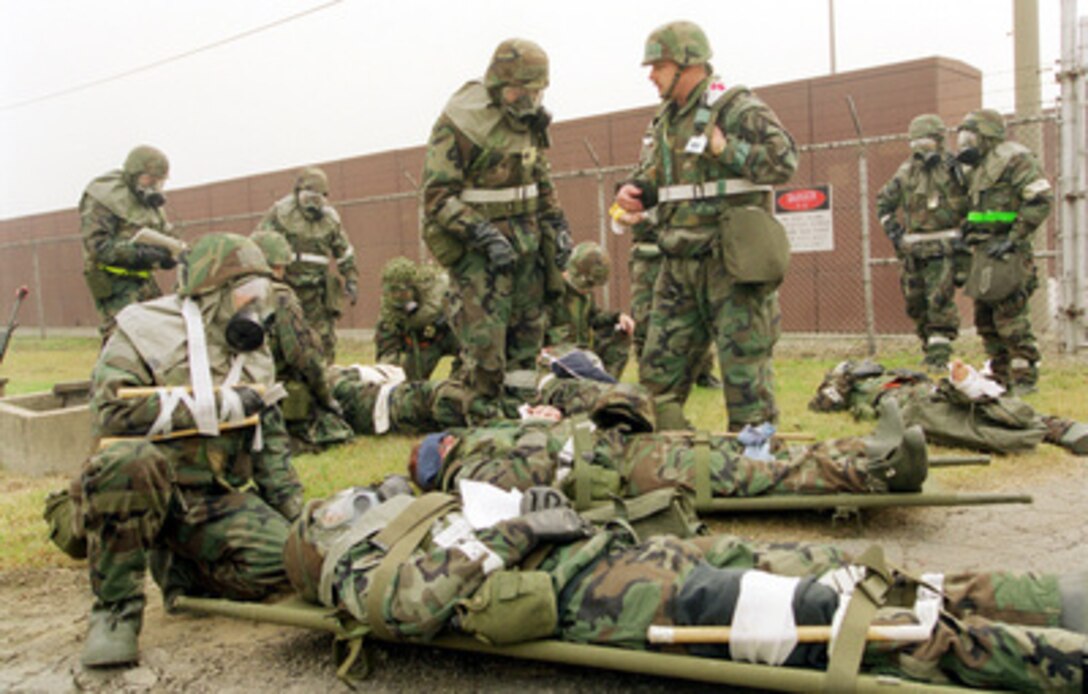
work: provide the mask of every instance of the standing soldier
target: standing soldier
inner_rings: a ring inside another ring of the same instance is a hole
[[[86,530],[91,587],[95,597],[82,656],[84,666],[111,666],[135,662],[145,600],[144,577],[150,567],[169,605],[176,594],[197,593],[256,600],[282,588],[285,578],[282,550],[290,523],[302,509],[302,487],[290,461],[282,416],[274,401],[274,364],[257,317],[267,311],[270,270],[255,243],[239,235],[213,233],[200,238],[188,255],[186,274],[178,293],[130,306],[118,314],[116,330],[102,350],[92,375],[95,435],[115,438],[89,459],[81,474],[81,516]]]
[[[287,269],[286,279],[295,291],[311,324],[320,335],[325,358],[329,364],[334,363],[336,342],[335,323],[341,313],[341,293],[345,291],[354,307],[358,299],[357,274],[353,249],[343,229],[339,215],[327,201],[329,188],[326,174],[320,168],[310,167],[300,172],[293,192],[276,202],[261,221],[259,228],[277,231],[287,238],[296,257]],[[332,263],[337,266],[338,276],[329,271]]]
[[[664,256],[655,288],[646,348],[640,361],[640,380],[655,397],[658,422],[662,429],[688,428],[683,411],[696,367],[712,340],[718,347],[730,430],[777,418],[771,356],[780,331],[777,290],[789,258],[784,232],[769,212],[771,184],[785,182],[797,167],[796,145],[769,107],[743,86],[728,88],[710,70],[711,49],[704,31],[690,22],[673,22],[656,29],[647,40],[643,64],[651,66],[650,78],[664,100],[652,124],[653,152],[616,195],[620,223],[630,225],[645,220],[645,211],[657,204],[658,245]]]
[[[958,335],[959,317],[954,300],[957,276],[961,285],[966,276],[964,254],[956,252],[963,248],[959,225],[968,209],[963,176],[953,155],[944,148],[945,125],[938,115],[924,114],[913,119],[909,127],[911,154],[877,196],[877,214],[902,264],[900,279],[908,316],[913,320],[924,351],[924,365],[934,372],[945,372],[952,350],[952,343]],[[897,217],[897,210],[902,210],[903,224]]]
[[[972,263],[965,290],[975,301],[974,321],[988,356],[993,377],[1015,393],[1033,392],[1036,388],[1040,356],[1030,322],[1029,299],[1039,284],[1033,258],[1032,237],[1049,214],[1052,200],[1051,186],[1035,155],[1021,144],[1007,141],[1004,121],[1000,113],[991,109],[979,109],[968,114],[958,128],[958,159],[969,168],[969,209],[964,239],[972,248]]]
[[[500,407],[517,404],[502,397],[506,372],[531,369],[545,339],[545,291],[561,289],[561,272],[570,254],[570,233],[550,176],[547,158],[549,113],[542,107],[542,94],[548,83],[548,56],[537,44],[523,39],[507,39],[496,48],[483,81],[471,80],[452,96],[432,130],[423,172],[424,238],[435,258],[450,271],[454,329],[461,345],[464,383],[474,392]]]
[[[600,357],[608,373],[617,379],[621,377],[627,363],[635,325],[633,319],[625,313],[603,310],[596,305],[592,291],[608,282],[611,267],[609,255],[595,242],[584,242],[575,246],[564,274],[566,285],[563,297],[549,304],[549,326],[546,343],[550,345],[567,344],[593,351]]]
[[[295,293],[284,280],[287,265],[292,262],[294,255],[285,237],[273,231],[257,230],[249,236],[261,250],[272,272],[269,308],[270,314],[262,321],[275,364],[276,378],[286,387],[287,395],[281,406],[288,432],[298,450],[327,446],[345,442],[353,438],[354,432],[348,423],[343,420],[341,407],[333,395],[319,336],[309,323]]]
[[[114,328],[116,314],[127,305],[159,297],[162,293],[152,274],[153,270],[174,268],[176,261],[171,251],[164,247],[141,240],[150,235],[145,232],[139,241],[135,238],[143,229],[173,235],[162,206],[166,203],[162,190],[169,171],[169,163],[164,153],[150,146],[140,145],[129,153],[121,170],[111,171],[93,180],[85,190],[79,205],[83,246],[84,275],[102,322],[99,329],[104,344]]]
[[[459,369],[459,345],[448,321],[448,275],[431,265],[418,265],[404,257],[396,257],[387,262],[382,271],[382,292],[378,323],[375,328],[376,362],[397,365],[403,369],[407,380],[412,381],[428,380],[443,356],[449,355],[456,358],[452,371],[455,376]]]
[[[632,335],[636,362],[640,362],[644,352],[653,298],[653,288],[660,270],[663,256],[657,244],[656,209],[646,210],[646,218],[630,227],[632,241],[628,267],[631,287],[631,316],[636,326]],[[713,375],[713,346],[710,346],[696,369],[695,385],[709,388],[720,388],[723,384]],[[652,122],[644,135],[640,157],[640,165],[652,165],[654,144],[653,127]]]

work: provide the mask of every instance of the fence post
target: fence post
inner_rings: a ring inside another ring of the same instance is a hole
[[[423,263],[427,257],[427,249],[422,232],[424,220],[424,212],[422,196],[420,194],[420,185],[415,179],[407,170],[403,170],[402,173],[416,191],[417,226],[418,242],[418,262]]]
[[[876,353],[875,320],[871,255],[868,191],[869,187],[867,153],[861,125],[852,96],[846,97],[858,138],[857,144],[858,152],[858,179],[863,280],[863,287],[868,355],[873,357]]]
[[[33,280],[34,286],[35,303],[39,330],[39,335],[41,339],[46,339],[46,334],[43,297],[39,256],[39,244],[35,243],[31,245],[32,251]]]
[[[587,138],[583,138],[583,143],[595,165],[595,176],[597,184],[597,205],[598,239],[599,246],[607,252],[607,243],[606,205],[604,189],[604,175],[600,160],[591,144]],[[603,286],[603,307],[611,310],[611,277],[609,282]]]

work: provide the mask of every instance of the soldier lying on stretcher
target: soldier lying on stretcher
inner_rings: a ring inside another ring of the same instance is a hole
[[[592,462],[587,469],[593,498],[633,497],[655,489],[680,486],[695,490],[700,458],[705,462],[712,497],[743,497],[771,494],[874,493],[919,491],[928,471],[925,439],[919,427],[905,428],[894,403],[890,401],[874,434],[866,438],[851,437],[796,447],[773,446],[767,431],[746,431],[739,436],[698,434],[694,432],[653,432],[651,402],[638,387],[621,383],[605,393],[591,411],[593,422],[576,423],[542,407],[530,412],[548,419],[483,427],[455,429],[429,435],[412,450],[408,471],[421,489],[455,491],[460,480],[485,481],[505,489],[525,489],[537,485],[562,485],[569,492],[577,483],[572,472],[576,451],[591,452]]]
[[[1021,399],[1006,394],[1004,388],[986,375],[957,360],[949,365],[950,375],[934,383],[923,373],[899,369],[890,370],[877,363],[844,361],[826,374],[808,408],[816,411],[850,411],[856,419],[873,418],[879,402],[889,399],[897,400],[906,425],[919,425],[931,443],[963,447],[985,452],[1009,453],[1033,450],[1041,440],[1059,446],[1079,456],[1088,455],[1088,425],[1059,417],[1040,414]]]
[[[349,613],[381,638],[427,640],[453,629],[499,645],[546,638],[635,649],[657,649],[648,642],[651,626],[678,641],[684,625],[732,625],[727,642],[686,647],[694,655],[823,669],[829,663],[827,643],[799,643],[797,625],[842,625],[838,633],[851,634],[872,625],[893,625],[889,641],[855,644],[864,671],[918,680],[990,688],[1080,691],[1084,680],[1086,576],[992,573],[913,576],[885,565],[879,552],[870,551],[855,560],[833,547],[786,543],[760,544],[725,535],[682,538],[666,535],[639,539],[629,525],[613,523],[597,529],[563,503],[554,489],[533,490],[510,501],[505,511],[492,498],[505,493],[484,483],[462,482],[461,499],[434,492],[421,497],[357,487],[308,505],[285,545],[285,564],[293,586],[305,599]]]

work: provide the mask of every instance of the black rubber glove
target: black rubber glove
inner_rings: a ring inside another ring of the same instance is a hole
[[[884,226],[885,232],[892,243],[895,250],[898,253],[902,251],[902,240],[905,234],[905,230],[898,220],[890,219]]]
[[[487,256],[490,264],[496,269],[502,271],[510,268],[516,263],[516,254],[511,244],[495,226],[489,222],[482,222],[471,228],[470,233],[470,243],[473,248],[481,252]]]
[[[133,265],[136,269],[145,270],[151,269],[157,267],[164,269],[171,269],[177,264],[170,251],[165,248],[148,244],[138,243],[134,245],[136,251],[135,258]]]
[[[998,259],[1012,252],[1015,248],[1015,243],[1012,238],[1008,237],[993,243],[987,248],[987,255],[992,258]]]
[[[244,413],[247,417],[260,412],[264,406],[264,402],[262,396],[255,389],[244,386],[238,386],[234,388],[240,397]]]
[[[562,270],[566,268],[572,253],[573,245],[572,237],[569,224],[563,214],[559,213],[545,219],[545,222],[551,225],[555,231],[556,248],[555,259],[556,267]]]

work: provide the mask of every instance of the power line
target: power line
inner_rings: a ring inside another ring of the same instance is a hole
[[[344,0],[331,0],[325,3],[297,13],[187,51],[118,73],[53,92],[2,106],[0,112],[5,112],[88,89],[96,86],[125,78],[138,73],[147,71],[239,40],[288,23],[338,4]]]

